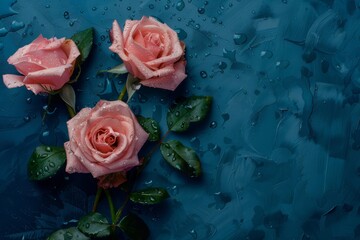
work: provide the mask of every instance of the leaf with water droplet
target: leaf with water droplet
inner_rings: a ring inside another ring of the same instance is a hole
[[[71,240],[89,240],[90,238],[86,236],[75,227],[70,227],[72,228],[62,229],[61,229],[51,234],[47,239],[48,240]]]
[[[150,118],[146,118],[140,115],[139,115],[137,116],[136,116],[139,123],[148,134],[149,134],[148,141],[156,141],[160,140],[161,135],[160,128],[159,124],[155,120]]]
[[[147,205],[156,204],[168,198],[169,196],[168,191],[167,193],[166,189],[160,188],[148,188],[146,189],[134,192],[133,191],[130,195],[130,200],[133,202],[142,204]]]
[[[63,147],[52,147],[43,145],[37,147],[31,156],[28,163],[28,175],[31,180],[43,180],[55,175],[62,167],[65,163],[66,159],[66,155],[65,151]]]
[[[59,94],[62,100],[70,107],[71,107],[74,112],[75,112],[75,108],[76,98],[75,92],[73,88],[70,84],[65,84],[61,89],[60,93]]]
[[[129,239],[138,240],[144,240],[149,238],[150,232],[148,227],[144,221],[136,215],[132,213],[130,213],[121,219],[118,225],[121,230],[126,234]]]
[[[85,30],[77,33],[72,36],[71,39],[74,41],[78,48],[81,54],[80,58],[78,58],[80,64],[84,62],[88,57],[92,48],[93,42],[93,28],[89,28]]]
[[[111,233],[111,225],[105,217],[99,213],[95,212],[91,212],[80,219],[78,225],[78,229],[87,236],[92,238],[94,237],[98,238],[105,237],[109,236]]]
[[[199,159],[195,151],[191,148],[185,146],[180,142],[176,140],[171,140],[161,144],[160,148],[162,155],[167,162],[173,167],[178,170],[183,172],[191,177],[196,177],[200,176],[201,172],[201,164]]]
[[[128,73],[128,69],[127,71],[125,64],[121,64],[119,65],[114,67],[108,70],[101,70],[97,73],[102,73],[106,72],[107,73],[120,74],[124,74]]]
[[[167,123],[169,130],[176,132],[181,132],[186,131],[189,127],[191,122],[198,122],[204,119],[207,115],[211,107],[212,97],[208,96],[193,96],[191,97],[182,99],[175,102],[171,107],[168,112],[167,117]]]

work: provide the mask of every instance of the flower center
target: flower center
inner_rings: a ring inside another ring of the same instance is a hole
[[[93,137],[92,142],[94,148],[104,153],[109,152],[116,148],[119,144],[119,133],[113,131],[113,129],[109,127],[105,128],[101,128],[96,131]]]

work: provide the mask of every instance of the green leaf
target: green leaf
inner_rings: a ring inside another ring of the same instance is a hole
[[[131,213],[120,220],[119,225],[120,229],[127,235],[129,239],[136,240],[144,240],[148,238],[150,234],[149,228],[148,227],[144,221],[136,215],[132,213]]]
[[[200,176],[201,172],[201,166],[200,161],[195,151],[192,149],[183,145],[183,144],[178,141],[174,140],[169,141],[161,144],[160,149],[163,156],[168,163],[173,167],[185,173],[191,177],[196,177]]]
[[[51,234],[47,239],[48,240],[87,240],[91,239],[89,238],[82,233],[75,227],[70,227],[72,228],[62,229],[57,231]]]
[[[149,188],[144,190],[133,192],[130,195],[130,200],[133,202],[142,204],[147,205],[156,204],[168,198],[169,196],[168,191],[167,193],[166,189],[160,188]]]
[[[106,237],[110,235],[111,233],[111,224],[108,223],[108,221],[104,216],[99,213],[95,212],[92,212],[81,218],[78,224],[78,228],[81,232],[90,237]]]
[[[62,100],[70,107],[71,107],[74,112],[75,112],[75,108],[76,98],[75,92],[73,88],[70,84],[65,84],[61,89],[60,93],[59,94]]]
[[[77,33],[72,36],[71,39],[74,41],[78,48],[81,54],[80,63],[84,62],[87,58],[88,57],[92,47],[93,43],[93,28],[89,28],[85,30]]]
[[[37,147],[31,156],[28,165],[28,174],[31,180],[42,180],[50,177],[55,175],[60,168],[64,165],[66,160],[66,156],[65,149],[62,147],[45,146],[43,145]]]
[[[107,73],[120,74],[124,74],[128,73],[128,71],[125,66],[124,64],[119,64],[121,65],[115,66],[115,67],[108,70],[101,70],[97,73],[102,73],[106,72]]]
[[[148,141],[156,141],[160,140],[161,135],[159,123],[154,120],[150,118],[146,118],[140,115],[139,115],[137,116],[136,116],[139,123],[147,133],[149,133]]]
[[[181,132],[186,131],[189,127],[191,122],[198,122],[204,119],[209,111],[211,106],[212,98],[208,96],[191,96],[193,97],[186,98],[176,102],[169,110],[167,116],[167,123],[169,130],[176,132]]]

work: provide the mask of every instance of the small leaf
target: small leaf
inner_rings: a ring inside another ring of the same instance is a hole
[[[140,115],[139,115],[137,116],[136,116],[139,123],[147,133],[149,133],[148,141],[156,141],[160,140],[161,135],[160,128],[159,124],[154,120],[150,118],[146,118]]]
[[[85,216],[80,219],[78,224],[78,228],[81,232],[90,237],[105,237],[110,235],[111,233],[111,224],[108,223],[108,221],[104,216],[99,213],[95,212],[91,212]]]
[[[206,116],[210,109],[212,98],[208,96],[193,96],[179,101],[172,106],[169,110],[167,116],[167,123],[169,130],[176,132],[182,132],[188,129],[191,122],[197,122],[203,120]]]
[[[122,231],[127,235],[129,239],[136,240],[144,240],[148,238],[150,234],[148,227],[144,221],[136,215],[132,213],[130,213],[130,214],[121,219],[120,223],[119,221],[119,226]]]
[[[81,63],[85,61],[89,55],[90,52],[93,44],[93,28],[89,28],[85,30],[77,33],[72,36],[71,39],[74,41],[78,48],[81,54],[80,63],[81,61]]]
[[[162,143],[160,147],[161,152],[166,161],[172,166],[177,169],[185,173],[191,177],[198,177],[201,173],[201,166],[200,161],[197,155],[194,150],[190,148],[185,146],[177,140],[171,140],[166,143]]]
[[[128,73],[128,71],[125,66],[124,64],[119,64],[121,65],[115,66],[115,67],[108,70],[101,70],[97,73],[102,73],[106,72],[107,73],[120,74],[124,74]]]
[[[147,205],[156,204],[168,198],[169,196],[168,192],[165,189],[161,188],[149,188],[144,190],[133,192],[130,195],[130,200],[133,202]]]
[[[128,74],[126,83],[126,87],[128,95],[128,99],[127,102],[129,102],[131,98],[136,91],[140,89],[141,86],[140,83],[139,79],[135,78],[132,74]]]
[[[75,92],[73,88],[70,84],[65,84],[62,88],[59,94],[62,100],[70,107],[75,111],[75,105],[76,99]]]
[[[37,147],[31,156],[28,165],[28,173],[31,180],[42,180],[50,177],[55,175],[60,168],[65,164],[66,159],[66,155],[65,151],[63,147],[59,147],[47,146],[42,145]]]
[[[87,240],[91,239],[89,238],[82,233],[75,227],[70,227],[72,228],[62,229],[57,231],[51,234],[47,239],[48,240]]]

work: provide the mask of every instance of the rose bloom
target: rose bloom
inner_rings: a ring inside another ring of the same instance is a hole
[[[140,80],[140,84],[145,86],[165,89],[170,90],[175,90],[178,85],[186,78],[185,69],[186,62],[184,58],[184,50],[185,46],[178,38],[177,33],[165,24],[161,23],[154,18],[150,17],[144,17],[140,20],[126,20],[123,33],[116,19],[113,23],[111,34],[112,44],[109,49],[118,54],[123,61],[127,69],[132,75]]]
[[[69,81],[74,69],[75,62],[80,53],[75,43],[70,39],[61,38],[61,39],[54,38],[46,39],[41,35],[31,43],[17,50],[13,55],[8,58],[8,63],[14,65],[18,72],[22,74],[23,76],[8,74],[3,75],[3,83],[9,88],[19,87],[25,85],[29,91],[30,90],[36,94],[61,89],[65,83]]]
[[[127,171],[135,166],[139,165],[138,152],[147,140],[148,135],[142,128],[127,104],[121,101],[108,101],[100,100],[94,108],[84,108],[74,117],[67,122],[69,137],[69,141],[64,143],[67,159],[66,171],[69,173],[91,173],[93,177],[97,177],[112,173]]]

